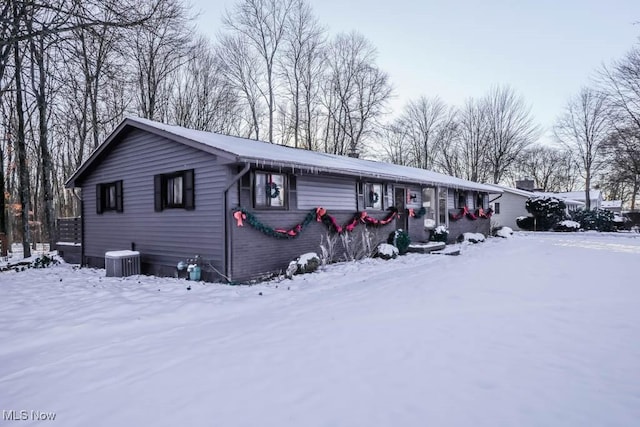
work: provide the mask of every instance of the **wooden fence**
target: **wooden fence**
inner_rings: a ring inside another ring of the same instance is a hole
[[[57,221],[57,241],[61,242],[79,244],[82,242],[82,225],[80,217],[73,217],[71,218],[59,218]]]

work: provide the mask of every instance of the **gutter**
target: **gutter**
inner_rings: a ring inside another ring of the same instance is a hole
[[[228,192],[232,186],[236,184],[250,169],[250,163],[245,163],[244,167],[239,173],[235,175],[225,189],[223,195],[223,204],[224,226],[224,240],[225,244],[224,255],[224,267],[226,279],[231,283],[231,279],[230,275],[231,271],[231,261],[230,220],[228,215]]]
[[[503,193],[499,195],[495,198],[491,200],[489,200],[489,203],[493,203],[495,201],[499,199],[503,196]]]

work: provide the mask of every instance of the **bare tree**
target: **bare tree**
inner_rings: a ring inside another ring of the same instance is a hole
[[[575,182],[575,177],[577,170],[577,165],[574,159],[572,159],[569,151],[546,145],[538,144],[526,148],[520,152],[516,165],[512,171],[515,178],[527,177],[534,180],[537,188],[543,191],[556,192],[569,191]]]
[[[365,37],[358,33],[353,32],[348,34],[339,34],[330,45],[328,54],[329,82],[327,89],[330,93],[329,97],[330,101],[327,105],[331,123],[339,129],[336,135],[340,138],[346,137],[349,153],[354,155],[362,148],[363,140],[374,128],[375,121],[385,113],[385,106],[392,92],[392,88],[387,74],[375,65],[376,54],[375,49]],[[333,142],[339,143],[340,139]],[[340,154],[345,154],[343,150]]]
[[[459,145],[458,147],[461,159],[463,177],[471,181],[484,182],[491,176],[490,169],[490,164],[488,159],[490,135],[491,131],[488,118],[488,110],[486,104],[480,100],[472,99],[468,99],[460,113],[459,128]]]
[[[602,146],[607,159],[607,173],[603,175],[602,183],[615,198],[626,199],[630,202],[631,208],[634,211],[636,206],[635,202],[640,190],[640,131],[634,125],[627,128],[616,128],[609,136]]]
[[[463,177],[463,165],[460,147],[460,125],[459,120],[460,114],[458,110],[454,108],[449,108],[446,115],[441,122],[436,135],[437,137],[433,144],[437,149],[437,154],[433,157],[435,162],[434,169],[452,176]]]
[[[632,209],[635,209],[635,201],[638,196],[640,175],[638,167],[640,148],[640,141],[638,137],[640,133],[640,43],[637,43],[623,58],[613,63],[611,67],[605,67],[601,70],[599,82],[602,91],[606,93],[611,125],[613,129],[612,134],[606,145],[608,160],[609,171],[604,182],[617,191],[626,186],[630,186],[630,198]]]
[[[182,65],[187,61],[192,47],[192,32],[189,26],[191,18],[185,5],[177,0],[160,0],[156,14],[146,21],[144,25],[132,28],[130,54],[134,61],[134,70],[136,78],[138,99],[138,108],[142,116],[149,119],[160,119],[160,109],[167,110],[169,95],[166,90],[170,85],[169,77]]]
[[[53,185],[53,164],[49,144],[49,124],[51,93],[50,77],[51,73],[49,64],[53,59],[47,55],[49,42],[44,40],[44,35],[29,38],[29,49],[31,57],[31,87],[35,100],[38,117],[38,142],[42,193],[44,205],[44,231],[52,248],[54,243],[56,218],[55,217]],[[33,21],[27,20],[27,26],[33,32]],[[41,35],[45,32],[36,32]]]
[[[241,96],[244,102],[244,107],[249,113],[247,137],[251,138],[260,139],[261,129],[264,107],[261,103],[261,98],[258,80],[261,73],[260,63],[256,57],[252,53],[244,39],[238,36],[224,36],[220,39],[217,52],[217,56],[220,60],[222,72],[226,80]]]
[[[534,124],[530,109],[526,106],[522,97],[517,96],[515,92],[509,87],[494,87],[486,96],[484,100],[488,124],[488,136],[487,141],[488,145],[487,158],[488,165],[491,170],[491,179],[494,184],[498,184],[503,176],[516,161],[520,152],[535,141],[539,135],[539,127]]]
[[[264,65],[266,81],[264,86],[259,87],[267,105],[268,119],[268,142],[274,142],[274,116],[276,109],[275,94],[276,90],[275,69],[277,62],[277,55],[284,37],[288,19],[295,0],[242,0],[223,19],[225,26],[245,41],[247,46],[251,48],[258,56]]]
[[[610,123],[607,113],[605,97],[593,89],[583,88],[579,94],[568,102],[565,114],[558,121],[555,128],[556,138],[579,158],[581,163],[581,170],[585,186],[585,199],[586,209],[590,209],[590,190],[593,177],[602,165],[602,148],[610,130]]]
[[[16,37],[13,42],[14,66],[14,77],[17,117],[17,125],[15,141],[17,155],[18,159],[19,181],[19,197],[21,208],[21,223],[23,254],[25,258],[31,257],[30,238],[29,215],[31,194],[30,185],[29,168],[27,162],[27,150],[25,136],[25,122],[24,115],[22,73],[23,73],[22,60],[24,54],[19,41]],[[30,12],[24,3],[13,2],[13,24],[15,28],[19,28],[23,19],[28,16]]]
[[[413,165],[416,167],[427,169],[433,168],[437,151],[436,142],[439,138],[438,133],[442,132],[446,123],[447,113],[447,106],[439,97],[431,98],[432,99],[422,96],[415,100],[409,101],[404,110],[400,119],[401,125],[406,131],[411,142],[414,160]]]
[[[413,162],[411,147],[411,137],[398,120],[397,122],[387,126],[376,132],[376,137],[381,143],[381,148],[384,154],[381,159],[395,164],[411,166]]]
[[[287,20],[282,53],[280,63],[281,75],[286,84],[287,96],[291,103],[291,121],[290,125],[293,135],[293,146],[298,147],[301,143],[300,130],[305,130],[305,145],[307,149],[312,149],[311,134],[309,127],[314,99],[317,94],[317,76],[313,74],[314,69],[318,68],[321,49],[324,37],[324,31],[320,26],[309,5],[303,0],[294,0],[292,8]]]
[[[199,38],[196,42],[191,56],[188,61],[178,70],[174,92],[172,93],[170,111],[170,121],[175,124],[200,130],[210,131],[228,134],[233,132],[238,126],[239,105],[237,93],[224,76],[220,58],[216,55],[212,45],[206,38]]]

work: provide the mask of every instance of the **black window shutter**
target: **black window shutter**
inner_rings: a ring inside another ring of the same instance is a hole
[[[155,175],[154,178],[154,201],[155,211],[157,212],[162,211],[163,208],[162,203],[162,175]]]
[[[96,187],[96,210],[97,214],[101,214],[103,213],[102,200],[102,184],[97,184]]]
[[[194,169],[184,171],[184,205],[185,209],[190,210],[195,210],[195,190]]]
[[[123,182],[124,181],[120,180],[115,183],[116,191],[116,211],[119,212],[123,212]]]

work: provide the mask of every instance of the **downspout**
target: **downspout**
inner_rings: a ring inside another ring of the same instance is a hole
[[[223,211],[224,219],[224,234],[225,250],[224,254],[225,266],[225,275],[228,279],[231,279],[230,272],[231,274],[231,261],[230,257],[231,253],[230,230],[230,219],[228,213],[228,192],[232,186],[233,186],[250,170],[250,163],[245,163],[245,165],[239,173],[235,175],[227,186],[224,191]]]
[[[489,200],[489,203],[493,203],[495,201],[499,199],[504,195],[502,194],[499,195],[495,198],[491,200]]]

